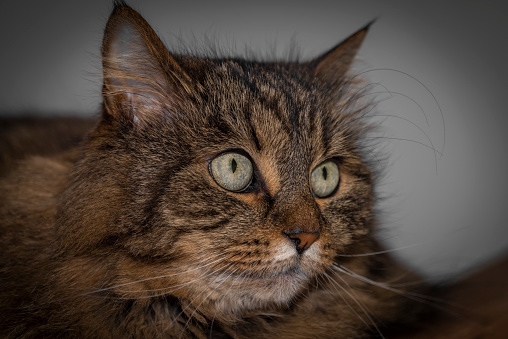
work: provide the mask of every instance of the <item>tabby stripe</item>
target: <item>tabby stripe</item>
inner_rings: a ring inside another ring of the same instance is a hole
[[[256,132],[252,118],[252,114],[248,114],[250,113],[250,104],[249,106],[246,113],[245,111],[245,115],[247,115],[247,118],[249,122],[249,131],[258,151],[261,151],[261,146],[258,138]]]
[[[207,230],[205,231],[218,229],[224,227],[230,223],[229,219],[222,219],[224,220],[219,220],[219,221],[213,224],[199,228],[202,230]]]
[[[268,98],[261,96],[260,88],[262,84],[262,80],[259,84],[258,80],[248,74],[248,70],[245,70],[243,79],[248,88],[251,92],[253,96],[257,99],[257,101],[267,109],[267,111],[273,111],[275,114],[275,116],[285,128],[289,133],[289,130],[286,125],[286,122],[284,118],[278,108],[273,106],[273,101]]]

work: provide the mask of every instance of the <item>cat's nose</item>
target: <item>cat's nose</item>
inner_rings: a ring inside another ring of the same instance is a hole
[[[306,232],[297,230],[289,233],[283,232],[285,236],[292,240],[295,245],[297,250],[300,255],[306,250],[318,239],[320,235],[320,231],[310,232]]]

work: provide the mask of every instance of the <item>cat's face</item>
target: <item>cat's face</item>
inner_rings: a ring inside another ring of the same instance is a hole
[[[108,24],[103,52],[105,60],[104,118],[89,140],[89,158],[80,165],[83,172],[91,173],[94,168],[112,167],[107,177],[92,174],[107,196],[104,208],[116,211],[114,225],[91,232],[98,242],[111,243],[120,250],[113,256],[118,274],[109,293],[128,298],[173,295],[202,308],[210,307],[225,312],[259,307],[273,303],[288,303],[315,278],[332,266],[337,255],[347,253],[354,242],[367,234],[371,226],[373,197],[370,169],[361,158],[361,138],[365,128],[355,97],[358,93],[343,75],[365,32],[352,38],[321,58],[309,63],[262,63],[228,60],[211,60],[170,55],[141,17],[130,9],[114,12]]]

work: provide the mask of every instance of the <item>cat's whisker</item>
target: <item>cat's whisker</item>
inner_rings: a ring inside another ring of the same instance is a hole
[[[399,288],[411,286],[415,286],[422,285],[422,281],[416,279],[412,281],[408,281],[403,283],[398,283],[392,282],[401,278],[401,276],[398,277],[396,277],[390,281],[387,282],[388,285],[394,288]]]
[[[343,287],[325,272],[323,272],[322,275],[324,277],[328,280],[329,284],[334,289],[337,294],[344,302],[348,307],[365,325],[370,326],[370,324],[361,316],[358,313],[347,300],[337,288],[338,287],[343,291],[341,292],[346,292]]]
[[[333,286],[337,286],[343,291],[357,304],[360,309],[366,316],[369,322],[365,321],[358,313],[341,294],[337,291],[346,304],[349,306],[353,313],[357,316],[368,326],[373,326],[374,328],[381,338],[385,338],[376,323],[372,317],[369,313],[366,307],[354,293],[350,286],[340,275],[335,272],[331,271],[347,286],[349,287],[350,292],[337,281],[331,277],[325,272],[326,275],[332,284]]]
[[[230,286],[223,296],[219,301],[219,303],[223,301],[231,290],[235,283],[240,279],[241,279],[241,281],[239,286],[242,284],[246,277],[244,276],[245,272],[245,271],[241,273],[231,282]],[[218,310],[216,309],[213,316],[211,320],[210,328],[210,332],[209,337],[212,338],[213,336],[212,337],[213,326],[217,313]]]
[[[117,289],[121,287],[127,286],[153,280],[158,279],[166,278],[179,275],[184,274],[198,270],[211,265],[224,259],[227,256],[223,256],[216,260],[201,266],[194,268],[190,270],[185,270],[186,267],[194,266],[195,264],[205,262],[210,259],[222,255],[227,252],[223,252],[223,253],[212,256],[212,257],[201,260],[195,263],[176,268],[171,268],[171,270],[178,270],[178,272],[154,277],[146,278],[116,285],[105,288],[103,288],[88,292],[80,294],[78,295],[89,295],[106,291]]]
[[[358,280],[362,281],[371,285],[379,287],[412,300],[431,306],[435,308],[453,315],[457,315],[456,311],[451,311],[450,306],[457,309],[462,307],[456,304],[451,303],[439,298],[433,297],[419,293],[402,290],[394,287],[394,285],[375,281],[350,270],[341,265],[335,264],[334,263],[333,267],[337,272],[334,272],[338,275],[339,272],[346,274]]]
[[[198,294],[190,301],[187,304],[181,311],[173,320],[170,326],[172,326],[185,311],[187,308],[191,306],[193,302],[203,294],[206,290],[207,289],[204,289]],[[197,309],[197,306],[194,311],[189,318],[186,323],[182,332],[183,333],[187,327],[192,316],[194,314]],[[220,275],[218,275],[207,285],[209,286],[219,279]],[[198,308],[205,299],[209,296],[209,295],[198,305]],[[217,287],[221,285],[222,283],[217,286]],[[215,289],[211,292],[215,291]],[[228,270],[224,271],[227,272],[227,271]],[[230,266],[232,265],[231,263]]]
[[[101,296],[96,296],[99,298],[109,299],[116,300],[138,300],[151,299],[159,297],[163,297],[168,295],[189,285],[192,283],[214,274],[225,269],[226,270],[234,264],[230,263],[224,267],[219,268],[214,271],[208,271],[208,273],[193,281],[180,285],[175,285],[179,288],[173,288],[176,286],[170,286],[159,290],[166,290],[162,293],[152,294],[143,296],[123,297]],[[140,291],[135,291],[139,293],[148,292],[151,290],[142,290]],[[123,293],[131,291],[123,291]]]
[[[380,169],[381,167],[382,169],[382,161],[378,156],[371,148],[370,146],[359,146],[358,148],[363,151],[367,151],[375,160]]]
[[[182,333],[179,338],[181,338],[184,332],[191,320],[193,316],[197,311],[198,309],[208,298],[214,292],[224,283],[237,271],[240,269],[238,268],[236,268],[226,277],[206,296],[203,299],[194,309],[194,310],[188,318],[183,330],[182,329]],[[215,281],[218,277],[214,280],[215,283]]]
[[[425,242],[419,242],[421,243],[417,243],[392,249],[385,250],[373,252],[364,253],[356,254],[336,254],[337,257],[363,257],[377,255],[385,254],[399,251],[418,246],[425,244]]]
[[[382,282],[378,282],[363,276],[339,264],[333,263],[335,264],[331,267],[336,271],[341,273],[346,274],[361,281],[365,282],[369,284],[384,288],[396,293],[406,293],[406,291],[394,289],[391,285]]]
[[[433,147],[426,144],[422,142],[416,140],[404,138],[391,137],[383,136],[378,136],[376,137],[366,137],[366,139],[385,139],[389,140],[406,141],[418,144],[427,148],[428,148],[434,152],[435,152],[441,156],[444,154],[440,151],[439,151]]]
[[[391,93],[391,91],[386,86],[381,83],[377,82],[368,82],[365,86],[361,87],[357,92],[358,93],[372,93],[367,91],[367,89],[370,87],[374,87],[379,86],[385,89],[386,92]]]
[[[373,116],[379,117],[394,118],[405,121],[417,128],[425,137],[434,151],[433,151],[435,159],[436,165],[437,163],[437,154],[442,155],[443,154],[436,150],[434,144],[433,144],[431,139],[427,133],[419,126],[410,120],[403,117],[398,116],[394,115],[385,115],[377,114]]]
[[[374,68],[376,69],[371,69],[360,72],[354,75],[352,78],[352,80],[365,74],[377,71],[388,71],[401,74],[408,77],[412,79],[418,83],[430,94],[437,106],[442,119],[443,133],[443,143],[442,148],[440,152],[441,156],[443,154],[446,142],[446,126],[443,111],[437,99],[431,90],[421,81],[415,77],[408,73],[400,70],[389,68]]]
[[[357,89],[350,94],[344,105],[348,107],[351,105],[357,104],[359,99],[363,97],[367,97],[371,92],[367,91],[369,87],[381,86],[389,93],[391,92],[387,87],[380,83],[375,83],[371,82]],[[372,100],[368,101],[370,102],[364,104],[365,107],[358,110],[354,113],[360,114],[364,118],[366,116],[365,111],[369,111],[367,113],[378,104]],[[367,110],[368,106],[373,106],[371,109]]]
[[[373,100],[368,100],[370,101],[364,103],[358,107],[359,99],[363,97],[366,97],[369,92],[367,89],[372,85],[369,83],[367,85],[347,94],[347,99],[345,102],[341,102],[342,109],[349,108],[351,117],[351,118],[355,117],[359,117],[359,120],[364,119],[372,109],[376,107],[377,103]],[[382,85],[384,88],[387,88]]]
[[[367,316],[373,325],[374,327],[381,337],[384,337],[377,325],[376,321],[370,316],[367,306],[361,302],[360,298],[358,297],[352,287],[341,275],[336,272],[331,271],[349,288],[350,294],[355,302],[359,305],[362,310]],[[333,281],[338,283],[335,279]],[[346,292],[348,291],[344,288]]]
[[[170,293],[178,290],[182,288],[209,276],[214,274],[219,270],[212,271],[208,270],[203,272],[202,272],[200,276],[197,278],[183,284],[174,285],[162,288],[155,289],[137,290],[120,290],[122,289],[117,290],[118,292],[129,293],[155,292],[160,291],[167,291],[164,293]],[[168,292],[168,289],[172,289],[170,290]]]
[[[406,118],[394,115],[384,114],[374,114],[369,116],[371,118],[378,117],[393,118],[401,120],[406,122],[410,124],[414,127],[418,129],[425,137],[429,145],[423,144],[427,146],[433,151],[436,173],[438,172],[438,162],[437,155],[443,157],[442,151],[438,151],[435,146],[427,132],[422,128],[418,125],[412,121]],[[406,97],[415,103],[419,107],[423,114],[428,125],[429,123],[425,112],[421,106],[415,100],[408,96],[402,93],[396,92],[392,92],[396,94]],[[378,94],[384,92],[373,92],[369,94]],[[373,108],[367,112],[368,115]],[[390,90],[388,93],[392,93]]]
[[[391,98],[395,95],[401,96],[413,102],[420,110],[423,115],[425,120],[428,127],[430,127],[430,122],[429,124],[428,118],[423,108],[416,100],[409,96],[403,93],[395,91],[390,90],[386,87],[380,84],[378,84],[382,86],[387,90],[385,91],[381,91],[364,93],[359,97],[362,97],[371,95],[384,94],[388,93],[389,94],[389,98]],[[387,100],[389,99],[385,99],[383,100]]]

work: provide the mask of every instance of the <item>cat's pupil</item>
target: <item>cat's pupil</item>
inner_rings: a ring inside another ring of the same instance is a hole
[[[327,171],[326,167],[323,167],[322,173],[323,177],[323,178],[326,182],[327,178]]]
[[[231,162],[232,172],[233,173],[235,173],[238,166],[236,160],[233,158]]]

